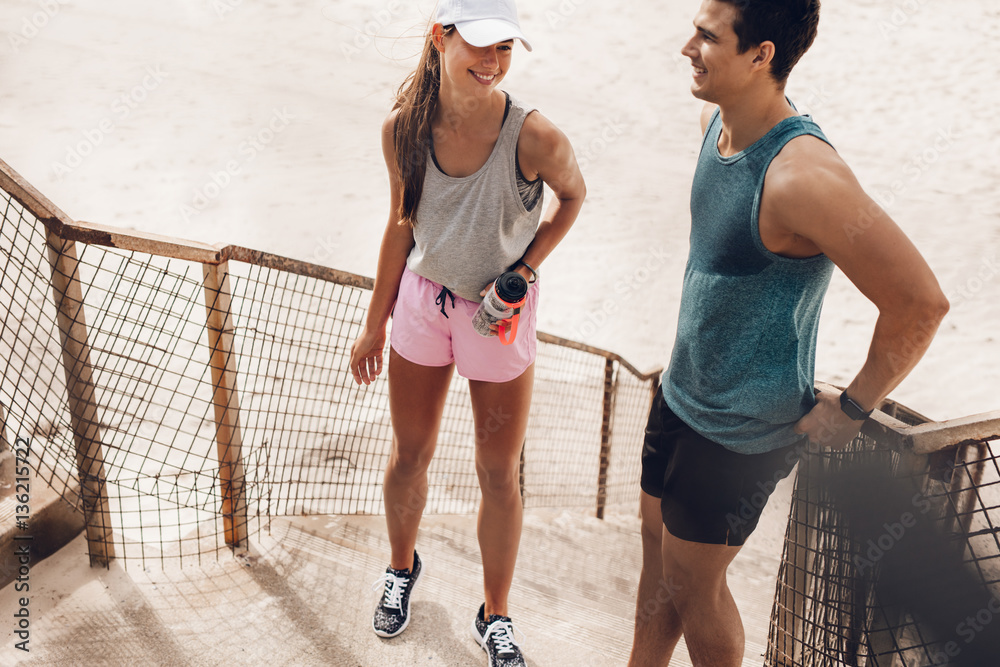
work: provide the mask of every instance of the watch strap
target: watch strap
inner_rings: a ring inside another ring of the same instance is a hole
[[[842,411],[855,421],[861,421],[867,419],[872,414],[874,410],[865,411],[862,406],[848,396],[845,390],[840,397],[840,402]]]

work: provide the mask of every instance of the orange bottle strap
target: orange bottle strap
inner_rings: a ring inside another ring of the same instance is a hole
[[[524,303],[526,299],[523,299],[515,305],[513,315],[511,318],[511,328],[509,337],[506,336],[506,329],[502,322],[499,326],[498,334],[503,345],[510,345],[515,341],[518,329],[519,317],[521,311],[521,307]]]

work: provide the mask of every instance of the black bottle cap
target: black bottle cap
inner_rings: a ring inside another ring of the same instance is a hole
[[[515,303],[519,301],[526,295],[528,288],[528,282],[520,273],[513,271],[505,273],[498,278],[496,282],[496,287],[497,295],[504,301],[508,303]]]

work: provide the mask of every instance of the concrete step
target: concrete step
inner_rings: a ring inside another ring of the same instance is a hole
[[[3,638],[0,664],[49,665],[324,665],[355,667],[408,667],[412,665],[486,665],[485,655],[470,635],[472,619],[482,600],[482,576],[474,516],[425,517],[417,546],[428,569],[412,597],[413,622],[402,636],[383,641],[372,633],[370,623],[377,595],[370,585],[385,570],[389,551],[382,516],[315,516],[272,519],[270,533],[256,536],[247,555],[233,556],[228,550],[174,567],[148,548],[146,567],[118,560],[108,569],[90,569],[82,534],[51,558],[32,565],[30,593],[30,654],[15,649],[14,620],[22,595],[9,585],[0,592],[0,634]],[[535,667],[601,667],[625,664],[630,646],[636,589],[641,561],[638,518],[632,512],[610,513],[604,522],[574,511],[527,511],[510,607],[516,627],[527,636],[524,647],[528,665]],[[744,665],[761,665],[790,492],[788,480],[780,485],[756,533],[730,569],[730,582],[746,625],[747,647]],[[685,648],[681,645],[672,664],[689,665]]]

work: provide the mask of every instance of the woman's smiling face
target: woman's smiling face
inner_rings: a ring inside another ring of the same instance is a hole
[[[440,36],[438,26],[435,26],[435,43],[441,53],[442,61],[442,86],[446,85],[457,91],[464,91],[477,97],[488,97],[504,77],[510,66],[514,41],[510,40],[484,47],[476,47],[465,41],[456,29],[446,36]]]

